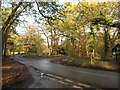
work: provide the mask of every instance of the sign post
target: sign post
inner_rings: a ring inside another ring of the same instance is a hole
[[[114,47],[112,51],[114,53],[112,54],[116,56],[114,57],[117,63],[120,63],[120,44],[116,44],[116,46]]]

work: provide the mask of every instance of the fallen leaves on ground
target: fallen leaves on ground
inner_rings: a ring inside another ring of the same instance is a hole
[[[4,60],[2,63],[2,77],[3,87],[9,87],[13,84],[17,82],[22,81],[25,77],[26,71],[26,67],[25,66],[21,64],[16,61],[14,61],[7,59],[9,60]]]

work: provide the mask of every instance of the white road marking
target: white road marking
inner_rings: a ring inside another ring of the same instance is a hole
[[[51,74],[47,74],[47,76],[49,76],[53,77],[55,76]]]
[[[74,81],[67,79],[63,79],[68,82],[72,82],[73,84]]]
[[[47,74],[47,76],[54,77],[58,79],[63,79],[63,78],[55,75],[49,74]]]
[[[57,81],[62,84],[68,84],[62,81]]]
[[[78,83],[78,85],[81,85],[86,87],[90,87],[90,86],[82,83]]]
[[[56,79],[49,77],[49,79],[53,80],[57,80]]]
[[[64,78],[57,76],[53,76],[58,79],[62,79]]]
[[[78,88],[83,89],[83,88],[79,86],[73,85],[72,87],[74,88]]]
[[[49,77],[49,79],[54,80],[62,84],[69,84],[60,80],[58,80],[54,78]]]
[[[76,82],[69,79],[65,79],[61,77],[54,75],[50,74],[46,74],[51,77],[48,77],[53,80],[55,80],[62,84],[68,84],[64,82],[72,83]],[[76,83],[79,85],[89,88],[91,86],[81,83]],[[74,85],[74,87],[79,87],[75,85]],[[61,81],[63,79],[65,82]],[[61,79],[61,80],[57,80],[57,79]],[[51,78],[54,77],[56,78]]]

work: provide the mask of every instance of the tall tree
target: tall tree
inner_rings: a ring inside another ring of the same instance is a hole
[[[24,12],[24,11],[27,7],[31,5],[31,3],[26,3],[20,2],[13,7],[12,8],[11,12],[5,22],[3,22],[2,33],[3,38],[2,36],[2,43],[3,41],[2,45],[3,49],[2,47],[3,54],[3,58],[5,61],[6,57],[6,53],[7,49],[6,50],[7,44],[7,43],[9,31],[14,22],[15,22],[22,12]]]

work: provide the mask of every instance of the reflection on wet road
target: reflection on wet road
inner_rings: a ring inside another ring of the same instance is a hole
[[[90,85],[94,85],[99,86],[102,88],[117,88],[118,86],[118,73],[114,72],[105,71],[99,70],[88,69],[75,67],[67,66],[65,66],[57,64],[52,63],[49,61],[53,59],[54,58],[40,59],[25,58],[17,56],[16,55],[16,60],[20,60],[18,61],[26,65],[27,66],[31,66],[36,68],[40,70],[42,71],[40,72],[47,74],[47,73],[49,74],[58,75],[60,78],[63,77],[67,79],[70,80],[78,81],[90,84]],[[76,84],[72,87],[80,87],[75,85],[78,85]],[[59,82],[62,83],[63,83],[63,81]],[[65,83],[67,83],[67,80],[66,81]]]
[[[77,88],[81,89],[86,88],[97,88],[93,86],[92,86],[79,82],[74,81],[66,78],[61,77],[57,75],[49,74],[48,73],[46,74],[42,72],[38,69],[34,67],[30,66],[28,68],[29,71],[32,75],[34,79],[34,82],[28,87],[31,88]]]

